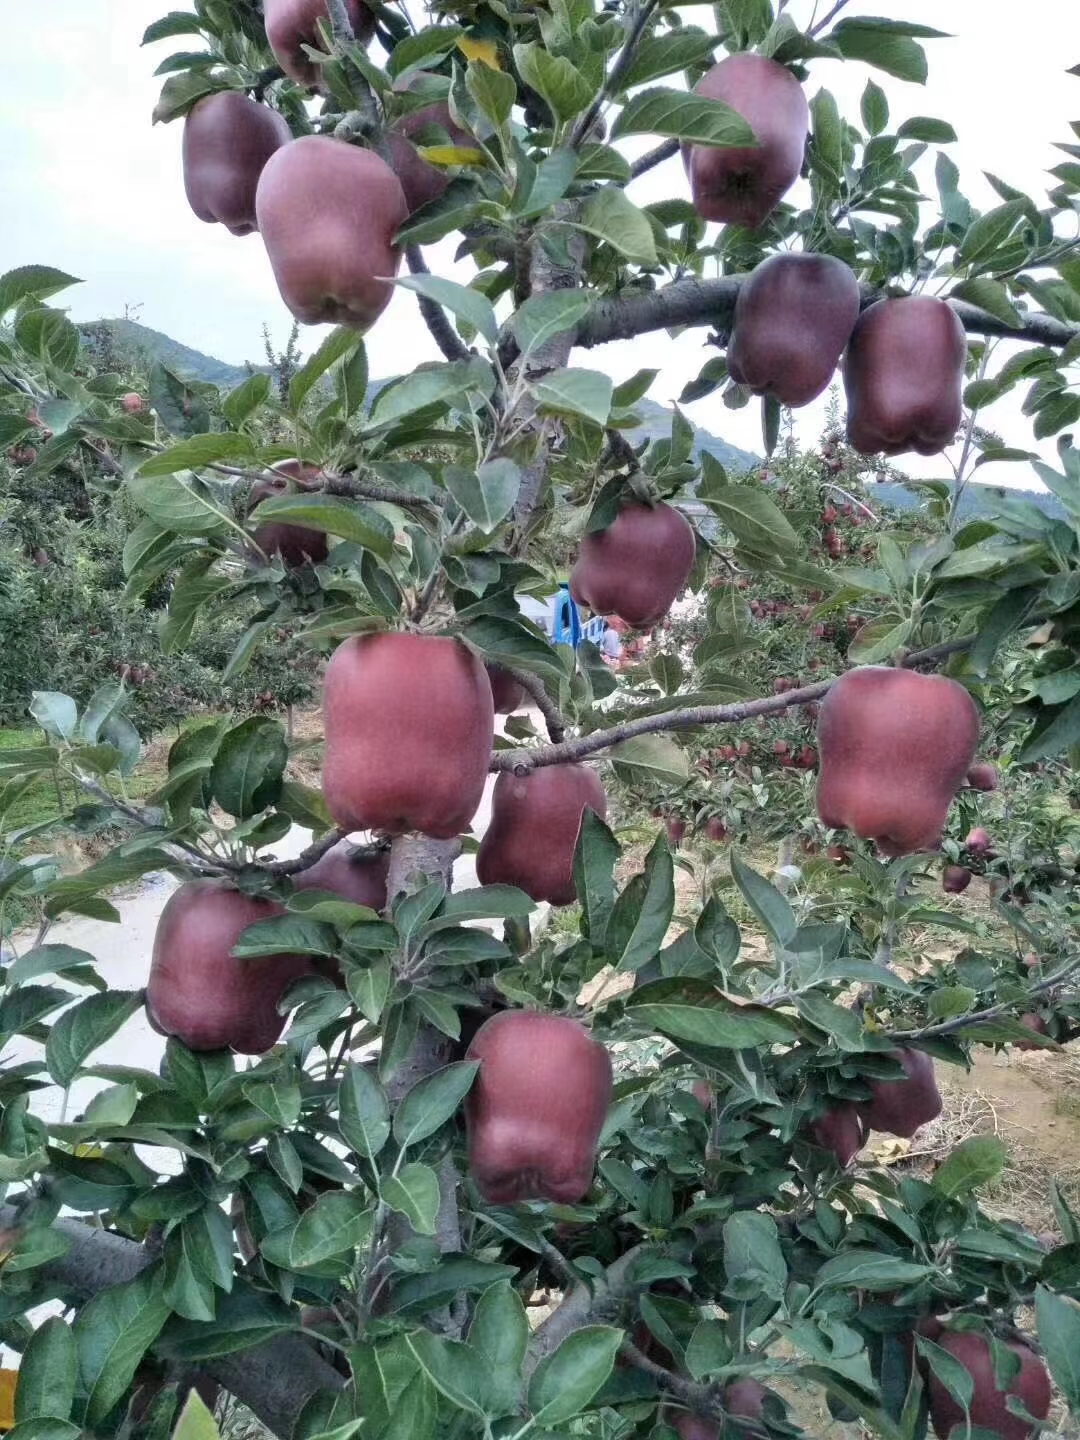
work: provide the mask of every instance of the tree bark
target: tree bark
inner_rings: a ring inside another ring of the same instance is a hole
[[[342,1389],[345,1381],[331,1365],[322,1360],[310,1344],[299,1336],[281,1335],[240,1352],[218,1357],[200,1366],[200,1370],[247,1405],[268,1429],[283,1440],[289,1440],[303,1407],[316,1391]],[[72,1218],[58,1218],[51,1228],[70,1242],[66,1253],[41,1268],[38,1274],[54,1288],[58,1297],[79,1305],[107,1287],[130,1281],[156,1261],[156,1257],[136,1242]],[[0,1208],[0,1228],[18,1227],[18,1211],[11,1206]]]
[[[712,325],[722,332],[730,329],[738,293],[746,276],[729,276],[709,279],[693,278],[676,281],[654,291],[598,300],[576,330],[574,345],[589,348],[616,340],[628,339],[656,330],[679,327]],[[1022,326],[1015,328],[967,302],[948,301],[969,332],[1058,347],[1063,347],[1080,334],[1080,325],[1068,324],[1043,313],[1027,316]],[[863,308],[885,296],[883,291],[864,285],[861,290]]]

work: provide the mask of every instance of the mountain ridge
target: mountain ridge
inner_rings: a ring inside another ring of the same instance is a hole
[[[188,380],[204,381],[220,387],[232,387],[257,372],[272,373],[270,363],[234,365],[208,355],[125,316],[77,325],[85,340],[99,344],[103,328],[123,359],[147,366],[158,361]],[[1059,518],[1064,513],[1059,501],[1047,491],[996,486],[977,481],[967,486],[961,498],[961,514],[970,514],[981,509],[984,501],[992,501],[1004,495],[1034,503],[1040,509]],[[694,454],[708,453],[734,474],[762,465],[761,458],[736,446],[699,426],[694,427]],[[644,416],[642,425],[627,434],[636,442],[669,437],[673,410],[646,396],[634,406]],[[874,487],[873,492],[880,500],[902,510],[919,504],[918,492],[898,483],[886,482]],[[370,381],[369,389],[375,393],[388,382],[388,378]]]

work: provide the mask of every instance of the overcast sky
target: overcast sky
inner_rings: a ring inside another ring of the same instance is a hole
[[[187,47],[188,37],[139,50],[143,28],[171,7],[165,0],[53,0],[46,10],[0,0],[0,40],[7,63],[0,98],[0,270],[31,262],[55,265],[85,280],[66,300],[76,321],[117,315],[132,306],[141,322],[233,364],[262,359],[261,326],[267,323],[278,346],[291,327],[258,237],[234,238],[221,227],[198,222],[185,201],[180,166],[181,122],[151,127],[150,114],[161,83],[151,72],[170,51]],[[955,38],[927,42],[931,76],[925,87],[900,82],[859,64],[814,61],[807,89],[830,88],[853,119],[868,74],[887,91],[894,124],[915,114],[949,119],[960,139],[948,149],[961,170],[963,190],[977,206],[998,203],[980,172],[989,170],[1042,201],[1050,183],[1046,171],[1064,158],[1053,143],[1072,140],[1068,121],[1080,115],[1080,82],[1065,71],[1080,60],[1080,20],[1076,0],[1033,0],[997,19],[985,0],[869,0],[851,11],[900,17],[946,29]],[[662,403],[673,401],[709,355],[701,329],[670,339],[664,332],[580,354],[578,363],[606,369],[619,381],[643,366],[662,369],[651,395]],[[386,376],[437,356],[409,293],[400,291],[368,338],[372,374]],[[757,404],[729,413],[715,394],[688,409],[697,423],[749,450],[761,449]],[[677,158],[635,183],[629,193],[641,203],[689,193]],[[1016,404],[1005,400],[984,417],[1011,444],[1031,447],[1030,431]],[[994,465],[982,474],[1001,483],[1035,484],[1029,467]],[[800,411],[800,436],[811,442],[821,427],[822,404]],[[442,246],[428,253],[432,269],[467,280],[468,270],[454,271]],[[790,13],[805,24],[812,0],[791,0]],[[912,473],[942,473],[940,461],[911,461]],[[307,328],[301,340],[309,350],[324,332]],[[712,13],[704,6],[691,17],[706,25]]]

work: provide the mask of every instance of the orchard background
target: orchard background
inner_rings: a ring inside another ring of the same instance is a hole
[[[301,322],[342,321],[304,360],[302,336],[233,388],[218,388],[79,332],[61,306],[74,277],[40,264],[0,275],[0,914],[8,937],[0,1009],[0,1177],[5,1185],[0,1307],[9,1425],[21,1440],[267,1431],[301,1440],[821,1434],[1025,1436],[1080,1409],[1080,1220],[1069,1144],[1052,1179],[1027,1189],[965,1075],[1010,1052],[1064,1090],[1080,1018],[1076,976],[1080,451],[1077,124],[1042,196],[990,175],[997,203],[976,210],[950,157],[951,119],[892,112],[875,72],[919,84],[938,32],[903,18],[766,0],[411,7],[303,0],[202,0],[151,25],[146,44],[172,41],[155,120],[185,125],[184,182],[195,213],[264,243],[286,303]],[[683,400],[760,406],[764,463],[738,474],[703,452],[678,407],[664,437],[637,441],[654,369],[612,380],[584,351],[665,331],[709,353]],[[119,989],[69,927],[123,922],[130,886],[166,872],[176,885],[136,985]],[[554,645],[526,615],[570,574],[577,596],[645,640],[636,658],[612,670],[593,645]],[[371,387],[363,333],[380,322],[392,279],[411,292],[442,358]],[[820,446],[800,448],[789,409],[827,391],[844,347],[846,406],[836,393]],[[978,469],[991,461],[1032,467],[1049,501],[979,491]],[[826,58],[866,72],[858,113],[844,114],[814,73]],[[941,458],[902,511],[880,498],[912,448]],[[143,1010],[167,1037],[155,1069],[122,1048]],[[996,434],[994,403],[1022,395],[1030,442]],[[469,283],[432,273],[424,252],[452,236]],[[669,177],[663,202],[634,202],[641,175]],[[845,699],[867,683],[885,707]]]

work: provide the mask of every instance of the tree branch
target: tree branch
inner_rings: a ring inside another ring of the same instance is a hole
[[[676,139],[669,139],[644,154],[631,164],[630,169],[631,179],[637,178],[680,152],[680,142]]]
[[[976,1012],[971,1012],[961,1016],[916,1030],[889,1032],[890,1039],[905,1043],[950,1034],[985,1020],[992,1020],[1015,1010],[1018,1002],[1014,1000],[999,1003]],[[1031,999],[1056,988],[1080,969],[1080,956],[1077,956],[1061,970],[1052,976],[1030,987],[1026,992],[1026,998]]]
[[[421,314],[433,339],[447,360],[452,361],[468,359],[471,352],[454,329],[441,306],[427,296],[417,293],[416,297]],[[411,245],[406,248],[406,258],[409,269],[413,275],[430,274],[419,246]]]
[[[599,93],[587,109],[574,124],[568,141],[570,148],[576,148],[589,132],[599,117],[606,101],[618,92],[621,82],[631,65],[640,41],[657,6],[659,0],[642,0],[623,44]]]
[[[729,329],[744,276],[727,276],[709,279],[689,278],[672,282],[658,290],[598,300],[576,330],[574,344],[587,348],[665,328],[712,325],[720,329]],[[1080,334],[1080,325],[1068,324],[1042,312],[1028,315],[1023,325],[1013,329],[996,317],[964,301],[948,301],[968,332],[1063,347]],[[861,287],[863,308],[886,296],[884,292],[865,285]]]
[[[693,728],[701,726],[734,723],[764,715],[773,715],[823,698],[839,677],[835,677],[777,695],[723,705],[703,705],[645,716],[563,742],[529,749],[493,751],[489,771],[519,770],[524,771],[541,766],[578,760],[638,735]],[[904,668],[918,669],[970,648],[978,638],[977,632],[908,653],[900,662]],[[1036,616],[1025,622],[1025,628],[1041,624],[1048,616]]]
[[[614,1318],[626,1297],[639,1286],[628,1274],[643,1251],[641,1246],[635,1246],[616,1260],[592,1286],[578,1285],[571,1289],[553,1313],[536,1328],[531,1337],[525,1361],[525,1373],[530,1376],[540,1361],[553,1352],[568,1334],[586,1324]]]
[[[343,1389],[344,1379],[299,1336],[282,1335],[240,1352],[214,1358],[199,1368],[246,1404],[274,1434],[288,1440],[307,1400],[317,1391]],[[127,1282],[156,1262],[156,1257],[136,1242],[72,1218],[58,1218],[50,1228],[70,1242],[66,1253],[36,1271],[62,1298],[80,1304],[110,1286]],[[0,1210],[0,1228],[18,1228],[19,1214],[15,1207],[7,1206]]]
[[[552,743],[557,744],[563,741],[566,729],[566,722],[560,711],[549,695],[541,678],[535,673],[502,664],[502,669],[533,698],[544,719]]]

